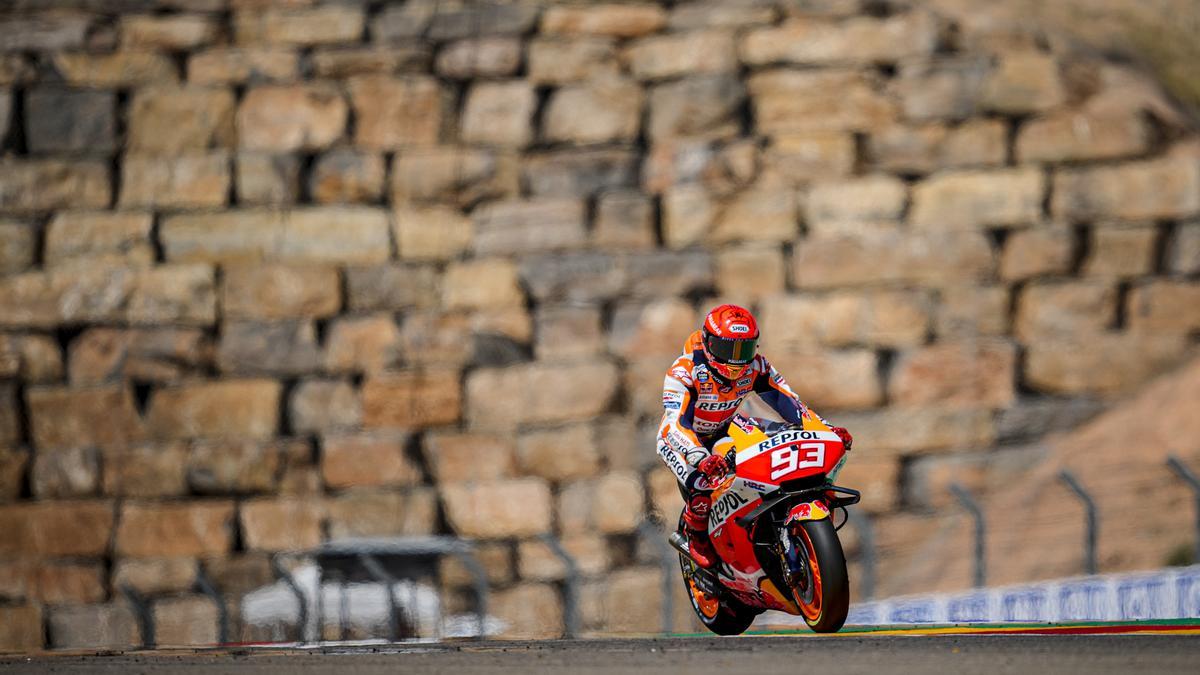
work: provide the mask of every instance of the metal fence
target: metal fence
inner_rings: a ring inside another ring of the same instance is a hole
[[[1083,574],[1094,575],[1100,572],[1097,554],[1099,534],[1099,506],[1096,498],[1070,469],[1063,469],[1057,475],[1058,480],[1079,500],[1084,510],[1084,533],[1082,545]],[[985,511],[973,496],[963,485],[955,483],[950,486],[950,491],[972,520],[974,532],[971,550],[973,565],[973,582],[975,587],[986,586],[986,539],[987,527]],[[1171,454],[1166,461],[1167,466],[1187,485],[1194,494],[1195,510],[1193,562],[1200,562],[1200,479],[1177,457]]]

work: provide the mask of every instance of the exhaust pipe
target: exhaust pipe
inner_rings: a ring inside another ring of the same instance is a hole
[[[668,540],[671,546],[684,555],[691,558],[688,542],[682,534],[678,532],[674,532],[669,535]]]
[[[689,576],[704,593],[710,596],[715,596],[718,592],[718,582],[712,572],[701,567],[691,555],[688,542],[682,534],[676,532],[669,535],[668,540],[671,546],[689,559],[695,566],[690,574],[685,572],[685,577]]]

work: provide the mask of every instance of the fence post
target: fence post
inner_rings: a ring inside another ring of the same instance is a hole
[[[544,533],[538,537],[564,564],[566,569],[564,595],[564,638],[574,638],[578,637],[580,626],[579,606],[580,588],[580,575],[578,565],[572,556],[564,549],[559,541],[551,533]]]
[[[1170,455],[1167,460],[1168,465],[1190,488],[1194,492],[1195,506],[1195,532],[1193,558],[1193,564],[1200,564],[1200,480],[1176,455]]]
[[[198,589],[213,602],[216,607],[218,615],[218,644],[223,645],[229,643],[229,622],[228,611],[223,598],[208,578],[203,569],[199,569],[197,574],[196,581]]]
[[[478,633],[478,640],[487,640],[486,629],[487,603],[487,596],[490,590],[486,571],[475,555],[473,547],[467,545],[462,548],[453,552],[460,561],[465,565],[472,576],[472,584],[476,599],[476,609]]]
[[[139,623],[139,630],[143,649],[154,649],[156,645],[154,618],[147,602],[132,586],[122,585],[119,590],[132,607]]]
[[[858,536],[859,547],[862,560],[862,578],[861,583],[863,600],[870,600],[874,598],[876,581],[876,566],[877,560],[873,525],[870,515],[863,513],[856,520],[856,532]]]
[[[395,597],[395,591],[396,579],[389,574],[380,562],[370,554],[363,553],[358,555],[359,561],[376,582],[383,584],[387,597],[389,616],[389,626],[392,642],[399,642],[404,632],[399,609]],[[417,610],[415,605],[412,610],[415,616]]]
[[[1097,571],[1096,551],[1098,532],[1098,515],[1095,502],[1075,477],[1073,473],[1066,469],[1062,469],[1058,475],[1059,479],[1078,497],[1085,507],[1086,522],[1085,545],[1085,572],[1090,575],[1095,575]]]
[[[985,518],[982,510],[978,503],[969,492],[961,485],[957,483],[950,484],[950,489],[960,504],[972,517],[974,524],[974,556],[975,560],[974,571],[974,587],[984,587],[986,580],[986,562],[985,541],[986,531]]]
[[[345,571],[341,570],[336,570],[336,576],[338,591],[338,610],[339,640],[344,641],[349,640],[350,634],[350,605],[348,591],[349,582]],[[323,633],[323,626],[321,630]]]
[[[288,587],[296,598],[299,606],[298,627],[298,643],[303,644],[307,643],[308,621],[308,606],[306,596],[292,574],[280,563],[278,554],[270,557],[270,565],[273,571]]]
[[[661,625],[663,633],[672,633],[674,628],[674,599],[672,591],[674,571],[677,560],[677,555],[666,539],[663,532],[650,521],[642,520],[637,527],[637,531],[646,543],[660,552],[659,559],[662,578],[662,616]]]

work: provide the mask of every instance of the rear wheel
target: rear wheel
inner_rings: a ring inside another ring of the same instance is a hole
[[[817,633],[836,632],[844,625],[848,613],[849,599],[849,584],[844,553],[832,523],[828,518],[814,521],[803,521],[790,533],[791,545],[795,548],[798,567],[790,576],[790,584],[793,597],[807,625]],[[783,564],[788,567],[788,561],[784,559]]]
[[[689,557],[680,552],[679,558],[684,583],[692,606],[701,623],[712,632],[718,635],[738,635],[746,631],[760,611],[744,604],[717,589],[712,593],[706,592],[705,587],[711,585],[696,581],[699,574],[707,574]]]

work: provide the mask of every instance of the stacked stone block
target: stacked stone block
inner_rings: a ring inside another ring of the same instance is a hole
[[[130,0],[119,3],[19,2],[0,13],[0,648],[120,647],[136,641],[136,622],[119,589],[128,586],[150,598],[163,644],[214,641],[213,608],[195,595],[200,572],[228,597],[238,637],[262,636],[238,618],[240,596],[272,581],[269,556],[345,537],[448,533],[476,539],[497,594],[492,606],[516,636],[561,633],[563,568],[536,536],[554,532],[585,572],[584,623],[589,632],[657,630],[660,612],[656,558],[634,535],[643,518],[673,524],[679,495],[652,453],[662,373],[709,305],[730,300],[756,308],[765,326],[764,348],[806,401],[859,439],[843,481],[866,489],[865,507],[895,529],[946,499],[922,477],[986,464],[994,452],[1078,420],[1188,356],[1200,324],[1200,145],[1161,95],[1130,67],[1042,46],[1021,36],[980,34],[908,3],[849,0],[690,2]],[[469,577],[449,561],[440,575],[448,608],[464,608]]]

